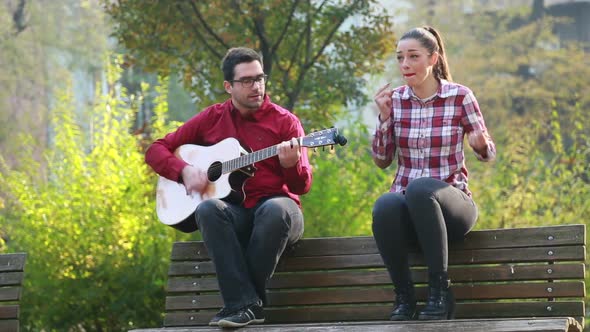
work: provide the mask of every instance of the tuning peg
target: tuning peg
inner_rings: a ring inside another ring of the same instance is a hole
[[[347,138],[340,134],[337,134],[334,140],[337,143],[342,146],[346,145],[347,143]]]

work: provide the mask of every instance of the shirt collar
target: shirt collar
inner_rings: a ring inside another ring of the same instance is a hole
[[[436,95],[441,98],[445,98],[451,95],[451,88],[452,84],[446,80],[442,79],[443,80],[439,80],[440,84],[436,92]],[[408,86],[406,84],[404,91],[402,92],[401,99],[409,100],[409,99],[413,97],[419,99],[414,93],[412,89]]]

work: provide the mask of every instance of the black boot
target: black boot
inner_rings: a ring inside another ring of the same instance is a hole
[[[441,272],[443,273],[429,274],[429,296],[425,308],[419,313],[419,320],[437,320],[454,319],[455,301],[450,285],[450,281],[446,272]]]
[[[416,314],[416,302],[414,288],[411,282],[401,287],[396,287],[396,296],[395,305],[393,310],[390,316],[390,320],[395,321],[405,321],[414,319]]]

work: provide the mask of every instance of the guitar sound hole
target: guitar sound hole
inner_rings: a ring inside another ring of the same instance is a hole
[[[212,163],[208,170],[207,171],[207,175],[210,182],[214,182],[219,179],[222,174],[222,163],[218,161],[213,163]]]

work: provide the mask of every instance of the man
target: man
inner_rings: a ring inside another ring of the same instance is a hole
[[[263,71],[262,60],[259,54],[252,49],[240,47],[230,49],[223,58],[224,89],[232,97],[223,103],[210,106],[189,120],[175,131],[154,142],[146,152],[146,162],[161,176],[184,184],[188,194],[205,192],[209,183],[205,170],[190,165],[174,155],[174,151],[183,144],[193,144],[211,146],[229,137],[236,138],[244,148],[255,151],[276,145],[278,155],[256,163],[254,176],[244,182],[245,201],[236,203],[225,199],[207,199],[198,205],[194,214],[196,223],[215,266],[224,306],[222,310],[213,317],[209,324],[224,327],[237,327],[264,322],[263,305],[266,301],[265,294],[266,282],[272,275],[280,257],[284,250],[302,237],[304,226],[299,196],[308,192],[312,182],[312,173],[305,148],[301,147],[295,138],[304,136],[302,125],[294,114],[271,102],[265,91],[266,76]]]

